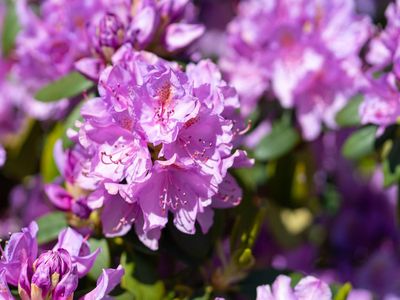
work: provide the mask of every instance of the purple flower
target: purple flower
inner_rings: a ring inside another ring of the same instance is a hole
[[[54,208],[47,200],[44,192],[42,180],[39,176],[37,176],[30,178],[25,183],[16,186],[12,189],[9,195],[9,207],[1,215],[0,238],[8,238],[11,233],[18,230],[23,227],[28,226],[32,221],[54,209]]]
[[[84,296],[81,300],[97,300],[104,299],[108,294],[110,292],[119,284],[124,274],[124,270],[121,265],[116,268],[118,269],[103,269],[102,273],[97,281],[96,288]]]
[[[358,56],[359,52],[368,38],[371,31],[369,18],[355,15],[353,2],[345,0],[325,1],[300,1],[296,2],[280,0],[278,1],[244,1],[239,4],[239,15],[228,25],[228,39],[230,47],[221,60],[220,64],[232,83],[237,89],[243,100],[242,113],[247,114],[253,111],[258,99],[267,91],[271,90],[284,108],[295,108],[305,138],[309,140],[315,139],[319,135],[323,123],[329,127],[335,127],[334,115],[359,88],[364,83],[361,71],[361,61]]]
[[[87,203],[91,193],[89,190],[96,188],[96,179],[91,180],[83,175],[85,172],[85,166],[84,161],[87,159],[82,152],[82,148],[77,146],[64,151],[63,148],[62,141],[58,140],[55,145],[54,150],[54,157],[61,176],[61,178],[58,178],[55,183],[46,184],[44,189],[48,198],[58,209],[70,212],[82,219],[86,219],[89,217],[92,210],[88,207]],[[64,179],[65,188],[60,185],[60,179]]]
[[[373,294],[366,290],[361,290],[357,289],[357,290],[352,289],[348,295],[347,300],[373,300]]]
[[[36,240],[36,236],[38,229],[36,222],[32,222],[29,227],[23,228],[20,232],[12,234],[9,241],[4,250],[0,261],[0,269],[5,271],[5,276],[8,283],[18,287],[18,285],[23,266],[28,261],[32,263],[37,256],[38,250],[38,246]]]
[[[325,300],[332,300],[332,294],[328,285],[322,281],[312,276],[308,276],[304,278],[293,288],[291,286],[291,281],[290,277],[283,275],[279,275],[272,285],[264,285],[257,287],[257,300],[318,300],[316,299]]]
[[[37,16],[28,6],[25,0],[17,2],[18,14],[22,28],[17,40],[17,54],[19,59],[18,66],[20,75],[25,81],[27,85],[34,89],[39,88],[45,84],[62,76],[73,70],[75,61],[84,56],[90,54],[89,41],[86,31],[86,24],[93,18],[104,10],[103,5],[101,0],[91,1],[59,1],[47,0],[42,3],[40,9],[40,16]]]
[[[93,18],[88,24],[88,34],[91,42],[90,46],[97,55],[85,57],[76,62],[75,67],[84,74],[91,78],[97,80],[101,72],[111,61],[112,55],[125,43],[129,44],[138,50],[149,49],[155,52],[165,53],[166,52],[174,52],[186,48],[204,33],[204,26],[197,24],[193,24],[194,18],[188,18],[185,12],[191,10],[191,3],[188,1],[165,1],[145,0],[147,1],[127,2],[112,1],[105,5],[105,12],[101,18]]]
[[[397,99],[399,94],[398,81],[400,74],[399,44],[400,40],[400,24],[398,21],[400,14],[400,1],[395,3],[391,3],[386,10],[386,15],[388,23],[385,29],[379,33],[380,34],[371,41],[367,56],[367,60],[372,66],[368,73],[370,78],[367,86],[364,90],[365,98],[359,110],[359,114],[363,124],[370,123],[380,125],[381,129],[398,121],[398,116],[400,107]],[[381,76],[376,79],[377,75]]]
[[[387,75],[384,75],[379,79],[371,81],[370,86],[365,91],[363,103],[359,106],[359,112],[362,124],[366,124],[370,123],[379,125],[385,127],[397,122],[400,111],[400,104],[398,100],[399,92],[396,83],[396,79],[392,73]]]
[[[0,297],[5,300],[14,300],[14,298],[11,293],[7,284],[7,282],[5,276],[5,270],[0,270]]]
[[[400,39],[400,23],[398,22],[398,18],[400,14],[400,8],[399,10],[400,2],[395,0],[396,3],[390,3],[385,13],[387,21],[387,24],[384,30],[379,33],[379,35],[372,40],[369,46],[369,51],[367,55],[367,61],[371,64],[376,68],[383,68],[388,66],[394,62],[394,69],[398,69],[398,43]]]
[[[0,166],[1,168],[4,164],[6,160],[6,152],[2,145],[0,145]]]
[[[23,299],[72,299],[75,291],[78,285],[78,280],[89,272],[100,250],[99,249],[91,253],[87,241],[77,232],[69,228],[62,231],[59,235],[58,243],[54,246],[52,250],[48,250],[38,255],[38,246],[36,240],[36,236],[38,229],[36,222],[32,222],[28,228],[23,228],[21,233],[13,233],[4,250],[0,262],[0,278],[1,292],[9,296],[7,284],[18,286],[19,295]],[[109,269],[103,271],[103,275],[98,279],[98,287],[90,293],[83,299],[103,299],[119,282],[124,272],[121,266],[115,270]]]
[[[174,215],[174,225],[184,233],[194,234],[196,219],[205,233],[212,224],[213,208],[223,208],[240,204],[241,191],[235,180],[226,171],[234,165],[251,166],[243,151],[232,152],[234,140],[241,133],[240,124],[232,112],[239,105],[235,91],[224,82],[216,66],[209,61],[204,61],[196,65],[189,65],[186,73],[173,63],[169,63],[147,52],[135,52],[130,45],[124,45],[112,58],[114,65],[105,69],[100,78],[99,90],[101,98],[92,99],[85,104],[81,111],[84,121],[76,138],[87,153],[85,177],[98,179],[97,190],[88,200],[88,205],[92,210],[103,207],[102,215],[103,230],[107,236],[123,235],[134,225],[137,233],[144,243],[155,250],[162,229],[168,221],[168,211]]]
[[[10,71],[14,65],[11,61],[2,59],[0,55],[0,88],[1,92],[0,97],[0,143],[5,143],[8,136],[14,134],[16,134],[20,131],[24,124],[24,119],[25,115],[23,109],[22,104],[31,101],[24,87],[22,87],[16,83],[13,79],[7,78],[11,75]]]

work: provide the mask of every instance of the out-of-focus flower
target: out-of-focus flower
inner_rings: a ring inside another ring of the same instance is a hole
[[[52,80],[59,78],[76,68],[89,77],[97,80],[100,72],[110,61],[112,54],[124,43],[129,43],[137,49],[151,48],[155,51],[172,52],[185,48],[202,35],[204,31],[203,25],[194,24],[193,6],[190,1],[182,1],[178,2],[169,0],[163,1],[148,0],[144,1],[108,0],[83,1],[79,0],[58,1],[50,0],[44,1],[40,6],[40,16],[35,15],[25,1],[18,1],[18,13],[22,27],[22,31],[17,38],[18,72],[28,85],[35,89]]]
[[[390,295],[399,297],[400,293],[400,285],[399,274],[400,258],[397,252],[397,246],[387,242],[377,249],[365,262],[361,267],[355,269],[354,275],[352,279],[354,283],[354,286],[371,291],[381,299],[391,299]]]
[[[362,124],[366,124],[370,123],[379,125],[383,127],[397,123],[400,115],[400,102],[398,101],[399,93],[398,87],[396,85],[396,79],[392,74],[388,74],[379,79],[371,81],[369,88],[365,90],[364,100],[359,109]]]
[[[78,280],[89,272],[100,250],[100,249],[90,253],[89,245],[80,234],[69,228],[62,231],[59,235],[58,242],[52,250],[45,251],[38,256],[38,246],[36,240],[36,236],[38,229],[36,222],[32,222],[28,228],[23,228],[21,232],[12,234],[4,250],[0,262],[0,280],[2,291],[9,297],[7,284],[13,285],[18,287],[19,294],[22,299],[72,299],[75,291],[78,285]],[[112,289],[118,284],[124,272],[119,266],[117,270],[104,270],[102,276],[98,279],[99,286],[88,295],[86,299],[101,299]]]
[[[291,280],[289,276],[279,275],[272,285],[264,285],[257,287],[257,300],[296,300],[309,299],[332,300],[332,295],[331,290],[327,284],[317,278],[310,276],[303,278],[293,289],[291,286]]]
[[[243,1],[239,6],[239,15],[228,25],[228,36],[230,47],[221,61],[221,66],[243,99],[242,112],[248,114],[253,111],[258,99],[270,88],[284,108],[296,108],[299,122],[302,128],[304,137],[309,140],[317,138],[323,123],[329,127],[335,127],[334,115],[357,90],[363,82],[359,52],[370,35],[371,27],[369,18],[356,15],[353,2],[345,0],[325,1],[278,1]]]
[[[367,61],[375,67],[375,68],[382,69],[394,63],[394,70],[398,69],[397,63],[399,63],[398,58],[399,53],[398,42],[400,38],[400,24],[398,20],[400,12],[400,2],[396,1],[395,3],[391,3],[388,7],[385,14],[387,19],[387,24],[384,30],[379,33],[379,35],[372,40],[369,47],[369,51],[367,54]]]
[[[4,164],[6,160],[6,152],[4,148],[2,148],[4,147],[0,145],[0,166],[1,168]]]
[[[18,218],[21,222],[21,227],[27,226],[30,223],[39,217],[51,211],[53,208],[47,200],[44,190],[44,185],[41,176],[35,176],[26,181],[26,183],[17,186],[12,189],[10,196],[10,215]]]
[[[122,9],[116,9],[110,4],[106,5],[106,12],[101,18],[92,20],[89,24],[88,31],[92,48],[96,54],[94,56],[83,58],[76,63],[76,68],[89,77],[94,79],[98,79],[100,73],[111,61],[111,57],[124,43],[128,43],[138,50],[148,49],[157,53],[162,53],[175,52],[185,48],[199,38],[204,32],[204,27],[199,24],[194,24],[194,18],[189,12],[193,10],[192,2],[184,0],[179,2],[168,0],[159,2],[151,0],[137,2],[125,1],[122,5]]]
[[[373,66],[369,71],[370,78],[368,86],[364,90],[365,98],[359,110],[360,117],[363,124],[372,123],[380,126],[383,128],[389,125],[397,123],[400,109],[400,105],[398,99],[400,93],[398,83],[400,76],[400,49],[399,45],[400,39],[400,24],[398,20],[400,15],[400,0],[395,3],[391,3],[386,10],[387,25],[383,31],[371,41],[367,57],[367,61]]]
[[[97,179],[98,191],[104,190],[103,196],[88,198],[88,206],[92,209],[103,207],[102,214],[103,230],[108,237],[125,234],[133,223],[141,240],[151,248],[155,249],[162,229],[168,221],[168,211],[173,213],[175,226],[183,232],[191,234],[195,233],[195,221],[199,222],[204,232],[212,225],[213,207],[222,208],[237,205],[241,199],[241,191],[234,179],[226,171],[235,164],[248,165],[245,152],[239,151],[232,153],[234,139],[240,134],[236,119],[232,120],[232,109],[238,107],[238,100],[234,90],[221,80],[221,75],[215,65],[208,60],[195,65],[189,65],[185,74],[176,64],[167,62],[150,53],[133,51],[131,46],[125,44],[113,57],[114,65],[106,69],[101,75],[99,89],[101,97],[88,101],[81,111],[84,120],[76,139],[90,156],[85,173],[86,180]]]
[[[39,217],[53,210],[54,208],[49,202],[46,197],[42,180],[40,176],[36,176],[26,180],[24,183],[16,186],[12,189],[9,195],[9,208],[1,214],[0,238],[4,238],[8,237],[10,233],[18,230],[26,226]]]
[[[366,290],[354,289],[352,289],[348,295],[347,298],[347,300],[373,300],[373,294]]]
[[[24,79],[25,84],[34,90],[39,88],[45,84],[62,76],[73,70],[75,61],[84,56],[90,54],[89,41],[86,32],[86,24],[104,10],[104,6],[101,0],[91,1],[75,1],[56,1],[52,0],[44,1],[40,7],[40,16],[36,15],[28,5],[27,1],[24,0],[17,3],[17,10],[22,29],[17,38],[17,47],[16,52],[19,60],[17,66],[20,77]]]

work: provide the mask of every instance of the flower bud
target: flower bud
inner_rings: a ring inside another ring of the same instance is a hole
[[[64,291],[62,297],[66,298],[71,297],[72,299],[73,291],[76,289],[78,281],[78,276],[76,272],[76,268],[72,268],[72,261],[68,251],[60,248],[54,251],[48,251],[39,256],[33,264],[33,273],[31,281],[31,299],[53,299],[56,293],[61,290]]]
[[[109,60],[116,50],[123,44],[125,37],[125,29],[123,24],[120,19],[117,15],[110,13],[106,13],[101,19],[96,29],[96,34],[95,34],[93,43],[96,51],[107,60]]]

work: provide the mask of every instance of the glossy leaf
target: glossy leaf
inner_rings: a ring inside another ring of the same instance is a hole
[[[35,96],[36,99],[43,102],[51,102],[59,100],[66,98],[70,98],[78,95],[86,91],[95,85],[93,82],[85,78],[84,76],[77,72],[73,72],[49,84],[38,91]]]
[[[66,218],[64,212],[51,212],[39,218],[37,221],[39,228],[37,239],[38,243],[42,244],[50,242],[56,239],[61,230],[68,226]]]
[[[360,124],[359,107],[363,100],[362,96],[358,95],[350,100],[346,106],[336,114],[336,124],[342,127],[349,127],[356,126]]]
[[[134,262],[128,261],[127,254],[123,253],[121,257],[121,265],[125,268],[125,273],[122,279],[121,283],[121,287],[127,291],[132,295],[133,299],[150,299],[159,300],[163,299],[165,293],[165,289],[163,281],[158,281],[153,284],[146,284],[142,283],[133,277],[135,267]]]
[[[342,154],[348,159],[357,160],[362,158],[369,154],[371,154],[374,150],[374,146],[376,135],[377,128],[374,126],[367,126],[360,129],[355,132],[348,138],[343,146],[342,150]]]
[[[5,17],[3,25],[2,38],[2,53],[5,57],[9,56],[14,47],[16,37],[20,29],[18,18],[16,14],[15,7],[15,1],[7,1],[7,13]]]
[[[255,158],[259,160],[273,160],[278,158],[286,154],[296,146],[300,140],[300,137],[297,131],[287,122],[283,121],[279,121],[278,123],[274,125],[270,133],[261,140],[254,153]]]
[[[101,275],[102,271],[102,269],[109,268],[110,268],[110,253],[108,244],[106,240],[104,239],[97,239],[91,238],[89,241],[90,247],[92,252],[99,248],[101,249],[101,251],[97,257],[97,258],[92,268],[89,273],[89,277],[95,280]]]

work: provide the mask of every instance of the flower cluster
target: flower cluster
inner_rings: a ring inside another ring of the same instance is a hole
[[[281,275],[273,282],[272,286],[268,285],[264,285],[257,287],[257,300],[282,300],[292,299],[294,300],[310,299],[332,300],[332,294],[330,289],[328,285],[322,281],[312,276],[308,276],[300,280],[300,281],[293,289],[291,286],[291,278],[285,275]]]
[[[386,15],[388,23],[385,29],[376,36],[371,42],[367,56],[367,60],[371,67],[369,71],[369,85],[365,88],[364,97],[364,101],[360,107],[359,112],[363,124],[371,123],[385,127],[389,125],[397,123],[400,112],[400,103],[398,100],[399,92],[398,81],[400,77],[399,43],[400,39],[400,25],[398,20],[400,16],[400,0],[395,3],[391,3],[386,10]]]
[[[157,51],[172,52],[185,48],[202,35],[204,29],[201,25],[193,24],[195,12],[190,1],[177,1],[167,0],[161,1],[149,0],[143,1],[121,0],[65,0],[61,1],[51,0],[43,1],[40,7],[40,16],[36,15],[27,5],[27,0],[18,1],[18,15],[23,28],[18,37],[17,53],[19,60],[18,68],[20,76],[24,78],[32,88],[37,88],[50,81],[60,77],[75,69],[96,80],[100,72],[110,60],[113,53],[124,43],[128,43],[139,49],[151,47],[161,47]]]
[[[400,231],[397,224],[396,208],[398,199],[400,133],[400,0],[0,0],[0,238],[9,239],[5,243],[0,239],[0,299],[47,300],[99,300],[112,299],[111,290],[121,284],[112,294],[118,299],[283,299],[357,300],[398,298],[400,294]]]
[[[23,228],[21,232],[12,234],[2,254],[0,261],[0,295],[2,299],[9,300],[14,299],[8,288],[8,284],[17,287],[21,299],[72,299],[75,291],[78,285],[78,280],[89,272],[100,250],[99,249],[91,253],[87,241],[78,233],[72,229],[68,228],[60,232],[57,243],[52,250],[48,250],[38,255],[38,248],[36,237],[38,230],[38,225],[33,221],[27,228]],[[102,299],[119,283],[124,272],[121,266],[116,269],[109,269],[103,270],[103,274],[99,278],[97,287],[81,299],[93,299]]]
[[[130,45],[124,45],[113,57],[113,66],[108,67],[101,75],[99,86],[100,97],[88,101],[80,111],[84,119],[76,136],[72,137],[85,149],[87,158],[81,181],[93,181],[98,188],[88,199],[88,206],[92,209],[103,207],[102,214],[103,231],[108,236],[124,235],[133,224],[141,240],[152,249],[156,249],[161,229],[167,224],[169,211],[174,215],[174,224],[181,231],[190,234],[195,233],[195,221],[199,222],[203,232],[207,232],[212,223],[213,208],[231,207],[241,203],[241,190],[235,180],[227,171],[231,166],[245,166],[251,164],[242,150],[232,153],[234,140],[240,133],[240,123],[233,110],[239,106],[235,91],[222,80],[217,68],[211,61],[202,61],[197,64],[189,64],[185,73],[177,64],[168,62],[148,52],[135,52]],[[98,190],[105,190],[102,195]]]
[[[242,97],[243,101],[242,113],[248,114],[253,111],[258,100],[267,90],[271,90],[284,108],[295,108],[305,139],[314,139],[319,135],[323,123],[329,127],[335,127],[335,114],[364,83],[359,54],[371,31],[369,18],[356,15],[353,2],[346,0],[324,1],[288,1],[284,0],[268,1],[242,1],[239,6],[239,14],[228,26],[229,52],[221,59],[221,66]]]

